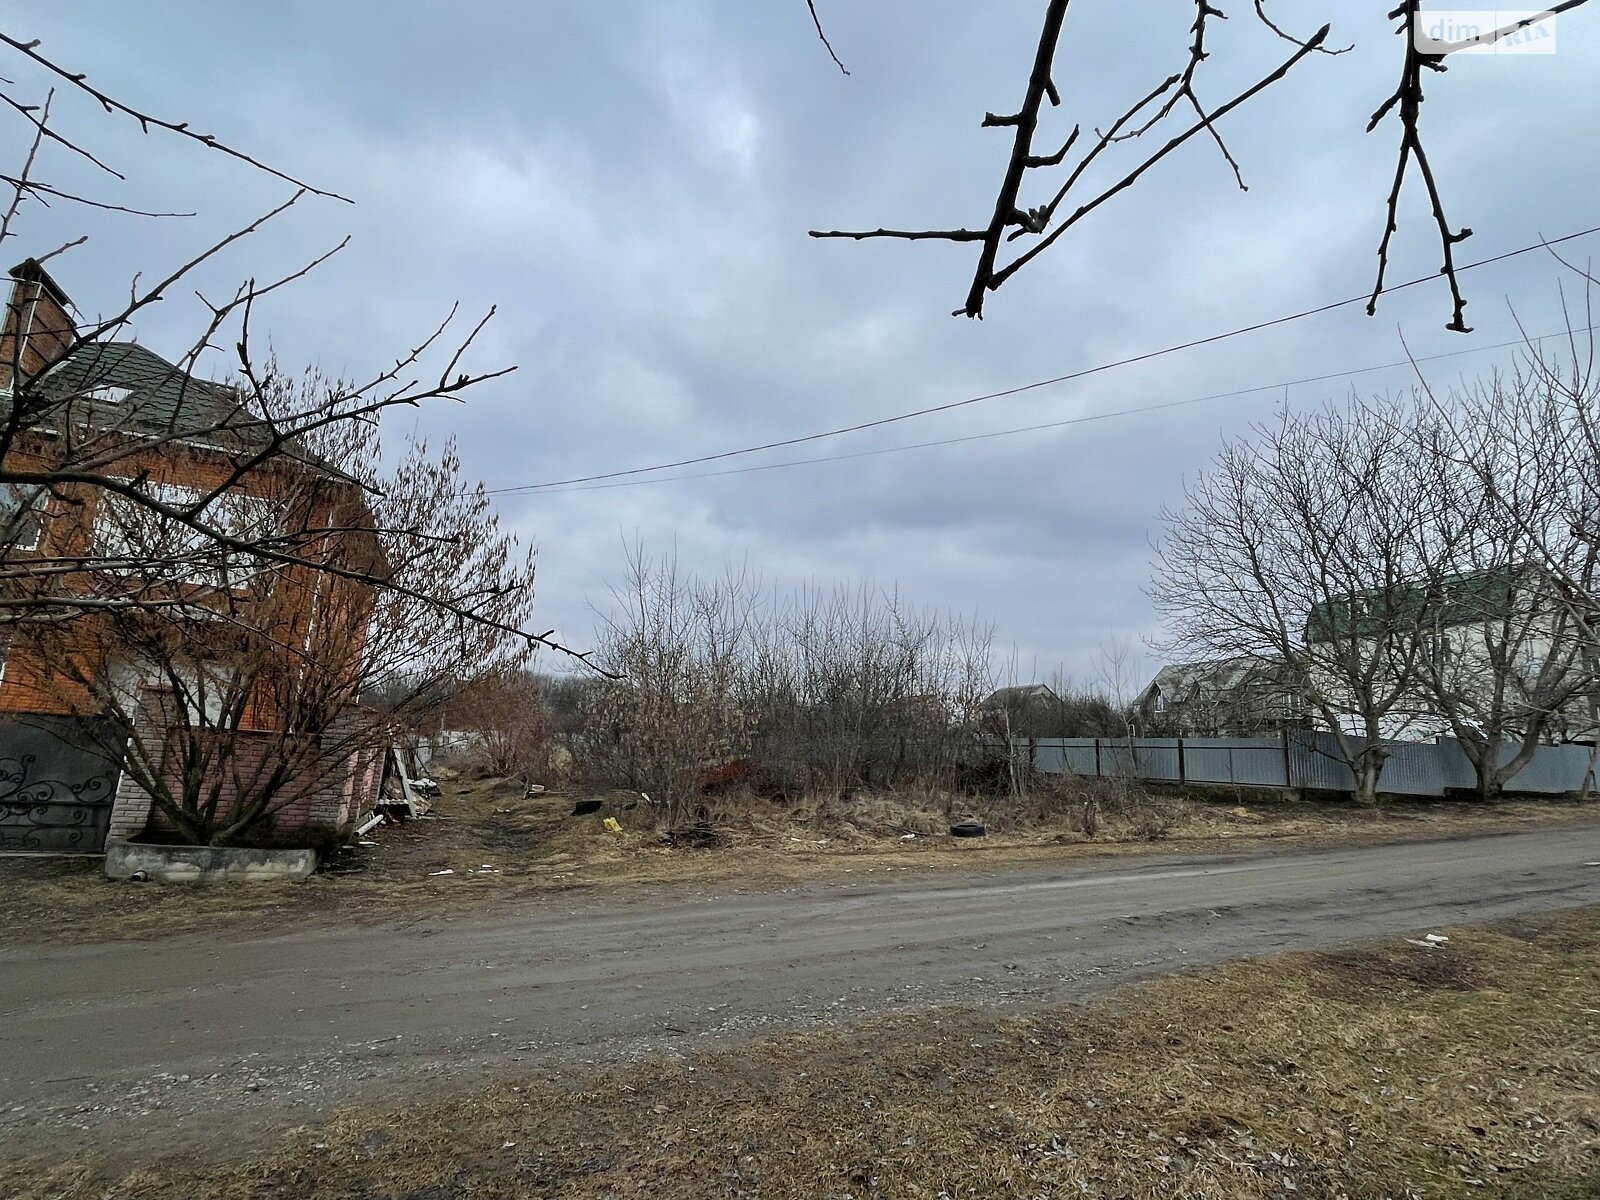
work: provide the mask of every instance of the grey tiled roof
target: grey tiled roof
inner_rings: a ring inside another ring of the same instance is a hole
[[[1287,694],[1297,689],[1294,672],[1280,660],[1241,656],[1224,659],[1164,666],[1140,694],[1138,703],[1145,704],[1158,692],[1172,703],[1216,703],[1238,696],[1246,685]]]
[[[40,423],[49,426],[65,420],[97,432],[173,439],[209,446],[227,453],[245,453],[267,446],[273,431],[242,404],[237,392],[229,386],[195,377],[138,343],[106,342],[83,346],[47,370],[33,385],[37,394],[60,402]],[[273,452],[335,478],[357,483],[351,476],[292,441]]]
[[[259,421],[241,405],[235,391],[223,385],[195,378],[138,343],[96,343],[79,349],[48,370],[35,384],[36,392],[69,406],[73,418],[97,430],[163,437],[195,438],[241,449],[261,444],[267,436]],[[99,389],[127,389],[113,399]]]
[[[1241,657],[1229,659],[1185,664],[1170,664],[1162,668],[1147,689],[1155,688],[1170,699],[1185,700],[1193,694],[1216,695],[1229,692],[1237,688],[1259,664],[1253,659]]]
[[[987,710],[1015,709],[1042,702],[1056,699],[1055,693],[1046,684],[1033,684],[1005,687],[997,690],[980,703],[980,708]]]

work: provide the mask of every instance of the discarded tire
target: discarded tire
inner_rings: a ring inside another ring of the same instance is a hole
[[[600,811],[604,804],[604,800],[598,799],[577,800],[571,816],[582,816],[591,815]]]
[[[964,821],[950,825],[950,835],[957,838],[974,838],[986,836],[986,828],[984,824],[978,821]]]

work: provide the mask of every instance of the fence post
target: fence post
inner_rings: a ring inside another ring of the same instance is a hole
[[[1288,728],[1284,727],[1281,731],[1282,744],[1283,748],[1284,784],[1285,789],[1289,790],[1294,788],[1289,732]]]
[[[1094,737],[1095,773],[1096,777],[1100,777],[1102,773],[1100,743],[1100,738]]]
[[[1180,734],[1177,739],[1177,767],[1178,781],[1182,783],[1186,782],[1186,773],[1184,755],[1184,739]]]

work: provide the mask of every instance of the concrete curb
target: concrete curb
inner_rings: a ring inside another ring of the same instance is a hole
[[[318,866],[318,853],[311,849],[254,849],[250,848],[178,846],[134,843],[121,839],[113,839],[107,842],[104,872],[111,879],[129,879],[142,872],[149,879],[161,882],[216,882],[226,880],[292,881],[308,878]]]

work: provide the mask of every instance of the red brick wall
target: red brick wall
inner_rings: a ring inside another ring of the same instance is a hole
[[[243,623],[267,629],[285,646],[304,646],[308,656],[334,670],[359,660],[364,650],[364,631],[375,601],[375,589],[359,581],[321,574],[307,565],[277,571],[270,594],[240,602]],[[67,646],[53,629],[36,649],[19,633],[5,649],[5,670],[0,682],[0,712],[30,712],[79,715],[96,710],[87,690],[75,681],[84,672],[51,670],[50,662],[64,654],[82,654],[84,662],[94,662],[114,650],[93,617],[75,623]],[[263,467],[240,484],[241,491],[302,506],[293,519],[308,529],[359,523],[370,516],[352,488],[332,484],[311,504],[305,503],[306,487],[292,468]],[[85,486],[62,488],[64,498],[51,500],[46,511],[40,548],[21,557],[72,557],[91,553],[96,506],[103,493]],[[224,456],[198,448],[169,447],[159,452],[135,452],[118,464],[116,472],[141,473],[155,481],[210,488],[226,480],[229,468]],[[356,569],[369,569],[374,548],[370,534],[351,532],[340,533],[321,553]],[[41,472],[54,466],[60,454],[48,439],[27,435],[12,450],[7,464]],[[277,724],[268,697],[253,698],[246,725],[264,730]],[[56,577],[65,591],[92,588],[70,576]],[[195,599],[205,604],[203,589]]]
[[[349,762],[339,809],[339,823],[344,824],[356,819],[362,810],[371,806],[376,802],[383,764],[384,748],[377,746],[359,750]]]
[[[0,389],[9,388],[13,382],[13,370],[19,371],[26,382],[63,355],[75,331],[73,321],[61,302],[66,297],[45,281],[46,275],[38,271],[33,278],[12,278],[3,324],[0,324]]]
[[[381,744],[382,731],[369,723],[372,718],[350,714],[330,728],[324,740],[331,762],[313,754],[304,756],[298,778],[292,779],[271,803],[276,811],[270,829],[280,834],[302,829],[335,829],[349,824],[375,803],[387,749]],[[242,732],[236,735],[234,760],[223,781],[219,794],[218,817],[225,817],[237,804],[235,778],[249,787],[259,770],[261,778],[271,771],[270,758],[277,735],[269,732]],[[119,796],[119,811],[111,836],[128,837],[146,831],[170,830],[172,825],[152,807],[145,818],[136,813],[136,803],[124,806]],[[180,793],[181,760],[170,740],[163,766],[168,787],[174,795]],[[147,718],[140,722],[140,735],[158,746],[162,731]],[[351,747],[358,740],[367,744]]]
[[[238,800],[236,781],[242,782],[247,789],[257,780],[265,780],[272,770],[277,753],[273,748],[278,736],[271,733],[242,731],[233,735],[234,749],[230,762],[223,767],[217,814],[220,819],[233,812]],[[312,824],[311,820],[316,780],[308,777],[318,774],[316,757],[310,755],[307,769],[288,781],[271,803],[277,811],[271,827],[280,831],[306,828]],[[163,775],[171,794],[181,795],[181,750],[169,741]],[[151,829],[170,829],[171,825],[158,810],[152,812],[150,824]]]

